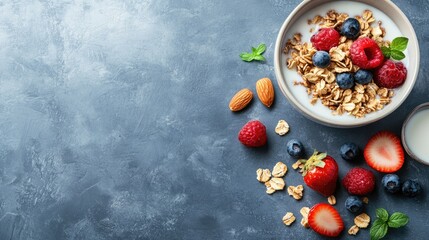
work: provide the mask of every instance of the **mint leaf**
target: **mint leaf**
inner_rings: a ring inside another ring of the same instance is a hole
[[[254,55],[254,60],[262,61],[266,61],[266,59],[261,55],[256,55],[255,57]]]
[[[251,47],[252,51],[253,54],[257,54],[257,49],[253,47]]]
[[[405,58],[405,54],[402,52],[398,50],[391,50],[391,58],[395,59],[396,60],[401,60]]]
[[[404,51],[407,47],[408,42],[408,38],[404,37],[398,37],[394,39],[393,40],[390,45],[390,48],[393,50]]]
[[[410,218],[406,215],[400,212],[395,212],[389,217],[388,222],[388,226],[394,228],[398,228],[404,226],[408,223],[409,219]]]
[[[266,45],[262,43],[263,44],[261,44],[255,49],[257,50],[256,53],[258,55],[260,55],[265,52],[266,48]]]
[[[382,238],[387,234],[388,228],[388,224],[382,220],[380,219],[376,219],[372,225],[370,230],[370,234],[371,240],[378,240]]]
[[[254,60],[254,55],[250,53],[249,53],[244,52],[240,54],[240,58],[244,61],[245,61],[249,62]]]
[[[391,49],[388,47],[382,46],[381,49],[383,54],[386,58],[390,58],[391,54]]]
[[[385,222],[387,222],[389,218],[389,214],[388,214],[387,210],[386,210],[382,208],[378,208],[377,210],[376,208],[376,216],[380,219]]]

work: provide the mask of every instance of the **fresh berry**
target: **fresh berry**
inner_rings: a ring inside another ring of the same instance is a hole
[[[402,187],[402,191],[403,195],[410,197],[414,197],[418,195],[419,195],[422,190],[422,189],[419,183],[413,180],[407,180],[403,183]]]
[[[357,168],[352,168],[346,175],[343,179],[342,184],[343,182],[343,185],[350,194],[357,195],[365,195],[373,191],[375,186],[375,177],[373,173],[367,169],[356,167]]]
[[[307,160],[305,162],[303,170],[303,179],[307,186],[327,197],[333,194],[335,190],[338,176],[338,166],[335,160],[330,156],[325,153],[318,153],[316,150],[313,155]]]
[[[251,121],[250,121],[243,126],[238,135],[238,138],[241,143],[248,147],[260,147],[266,144],[267,140],[266,132],[266,128],[260,121],[255,120]]]
[[[396,63],[390,60],[386,60],[383,65],[375,71],[374,78],[376,84],[381,87],[390,88],[396,88],[400,86],[405,82],[407,74],[407,70],[403,64],[402,62],[396,62]]]
[[[394,174],[386,174],[382,179],[382,184],[385,189],[389,192],[391,193],[395,193],[399,191],[401,188],[400,180],[398,175]]]
[[[373,78],[373,75],[371,71],[365,70],[363,69],[359,69],[354,75],[355,82],[359,83],[360,84],[366,84],[370,83]]]
[[[341,89],[349,89],[353,87],[354,85],[354,78],[352,74],[350,73],[340,73],[336,75],[336,81],[338,85]]]
[[[350,54],[352,62],[359,67],[363,69],[372,69],[376,68],[382,64],[384,59],[383,53],[377,43],[373,40],[367,37],[363,38],[360,38],[354,41],[351,46],[350,50]]]
[[[287,144],[287,151],[289,155],[295,158],[298,158],[303,156],[304,152],[304,148],[301,142],[295,139],[291,139]]]
[[[359,154],[359,149],[357,145],[353,143],[345,143],[347,144],[343,144],[340,148],[340,152],[341,156],[344,160],[351,161],[355,161]]]
[[[345,20],[341,27],[341,29],[340,33],[350,39],[355,39],[359,36],[360,30],[360,24],[358,20],[354,18],[349,18]]]
[[[320,203],[313,206],[310,210],[308,216],[308,222],[310,227],[316,232],[324,236],[332,237],[336,237],[342,232],[344,228],[344,224],[342,219],[340,215],[336,209],[332,206],[326,203]]]
[[[346,209],[353,213],[358,214],[362,212],[363,210],[363,206],[364,206],[362,201],[359,197],[355,196],[350,196],[346,199],[345,204]]]
[[[331,59],[329,53],[325,51],[317,51],[312,57],[313,64],[317,67],[321,68],[325,68],[329,66],[330,65]]]
[[[331,28],[321,28],[317,33],[312,36],[310,40],[315,48],[318,50],[328,51],[333,47],[335,47],[339,45],[340,35],[335,29]]]
[[[398,171],[402,166],[404,162],[404,152],[401,145],[401,140],[394,133],[387,131],[380,131],[371,137],[364,150],[364,157],[368,165],[372,168],[380,172],[388,173],[392,173]]]

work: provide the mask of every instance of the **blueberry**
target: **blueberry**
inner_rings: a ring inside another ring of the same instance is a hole
[[[340,73],[336,75],[336,81],[338,85],[341,89],[349,89],[353,87],[354,83],[354,78],[352,74],[350,73]]]
[[[402,185],[402,191],[403,195],[410,197],[414,197],[418,195],[422,190],[420,184],[417,182],[413,180],[406,180]]]
[[[351,161],[355,161],[359,154],[359,149],[357,145],[353,143],[345,143],[340,148],[340,152],[341,156],[344,160]]]
[[[292,156],[293,157],[297,158],[302,157],[302,156],[304,152],[304,148],[302,144],[302,143],[295,139],[291,139],[287,144],[287,150],[288,154]]]
[[[357,214],[362,212],[363,210],[363,203],[361,199],[356,196],[350,196],[346,199],[345,204],[346,209],[353,213]]]
[[[391,193],[395,193],[399,191],[401,188],[400,180],[397,174],[386,174],[382,179],[382,184],[385,189],[389,192]]]
[[[325,68],[329,66],[331,61],[330,54],[324,51],[317,51],[312,57],[313,64],[317,67],[321,68]]]
[[[373,78],[373,76],[372,72],[367,70],[361,69],[354,74],[354,78],[357,83],[362,84],[366,84],[370,83]]]
[[[355,39],[359,36],[360,30],[360,24],[358,20],[354,18],[347,18],[342,25],[340,33],[350,39]]]

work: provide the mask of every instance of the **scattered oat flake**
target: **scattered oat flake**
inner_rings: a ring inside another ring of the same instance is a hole
[[[365,213],[363,213],[355,217],[354,222],[359,228],[367,228],[370,222],[370,216]]]
[[[301,221],[301,225],[306,228],[309,228],[310,227],[308,222],[308,218],[302,218]]]
[[[335,205],[336,203],[336,199],[334,195],[332,195],[328,197],[328,203],[331,205]]]
[[[285,164],[281,162],[277,162],[277,163],[274,167],[272,172],[272,176],[275,177],[282,177],[286,174],[288,169],[286,165]]]
[[[304,164],[299,160],[297,160],[292,166],[293,169],[295,170],[299,168],[303,168]]]
[[[296,219],[296,218],[292,212],[287,212],[283,218],[282,219],[284,224],[288,226],[290,226]]]
[[[300,200],[303,196],[303,186],[301,185],[297,185],[299,186],[294,187],[296,186],[290,186],[287,188],[288,194],[294,198],[296,200]]]
[[[359,229],[360,228],[356,225],[354,225],[348,230],[348,234],[351,235],[356,235],[358,233]]]
[[[279,120],[277,125],[275,129],[275,131],[278,135],[282,136],[288,133],[289,131],[289,127],[288,123],[284,120]]]
[[[366,204],[368,204],[369,200],[368,197],[363,197],[362,199],[362,203],[363,202]]]
[[[269,169],[263,169],[259,168],[258,170],[257,168],[256,175],[257,175],[256,179],[260,182],[264,183],[271,179],[271,173]]]

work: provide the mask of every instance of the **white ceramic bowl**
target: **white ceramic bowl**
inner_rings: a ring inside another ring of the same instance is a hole
[[[305,0],[295,8],[283,24],[278,35],[275,47],[275,54],[274,61],[276,77],[281,90],[291,104],[305,116],[314,121],[328,126],[346,128],[362,126],[379,120],[387,116],[394,111],[405,101],[412,89],[416,81],[419,67],[420,58],[418,41],[413,28],[411,24],[405,15],[394,3],[389,0],[344,0],[340,1],[324,0]],[[287,56],[283,53],[283,49],[287,40],[293,37],[295,33],[299,32],[303,34],[302,41],[309,42],[311,36],[309,32],[310,28],[315,26],[307,25],[307,20],[312,18],[318,14],[324,16],[327,11],[333,9],[340,12],[348,13],[351,16],[361,15],[364,10],[368,9],[372,11],[376,20],[382,21],[382,25],[386,30],[386,34],[385,39],[390,40],[403,35],[409,39],[408,47],[405,51],[406,58],[402,60],[408,71],[405,83],[400,87],[395,89],[395,95],[392,99],[391,103],[387,105],[381,110],[368,114],[363,118],[356,118],[350,115],[344,114],[340,116],[334,116],[330,109],[320,103],[320,101],[315,105],[310,104],[311,96],[307,95],[306,90],[303,86],[293,86],[293,80],[302,80],[295,70],[291,70],[287,68],[286,63]]]

